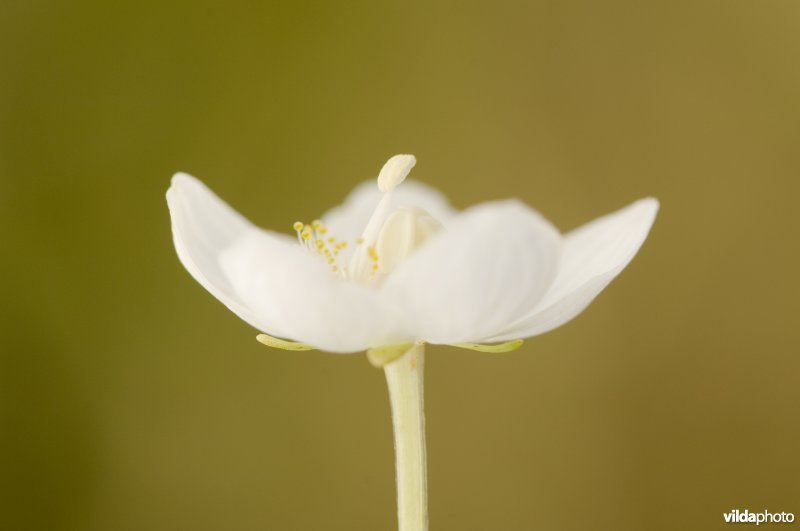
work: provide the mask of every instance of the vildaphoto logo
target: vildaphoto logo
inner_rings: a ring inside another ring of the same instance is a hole
[[[759,525],[763,523],[792,523],[796,520],[793,513],[782,512],[778,513],[771,513],[766,510],[758,513],[747,510],[742,511],[735,509],[723,515],[725,523],[747,523]]]

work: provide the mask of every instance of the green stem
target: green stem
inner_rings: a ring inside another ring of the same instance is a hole
[[[399,358],[384,367],[387,380],[391,405],[395,444],[399,531],[428,531],[426,452],[423,390],[424,344],[415,344]]]

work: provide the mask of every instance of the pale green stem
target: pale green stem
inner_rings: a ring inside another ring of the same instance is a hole
[[[424,345],[415,343],[404,355],[384,367],[388,385],[391,405],[395,444],[399,531],[428,531],[427,503],[427,481],[424,406],[423,393]]]

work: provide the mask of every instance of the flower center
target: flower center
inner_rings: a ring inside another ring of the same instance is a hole
[[[329,235],[327,229],[319,219],[307,224],[298,221],[293,225],[301,246],[324,259],[330,267],[333,273],[342,278],[376,285],[418,247],[431,236],[442,229],[442,225],[425,210],[414,207],[393,208],[392,202],[393,192],[405,179],[416,163],[414,155],[395,155],[384,164],[377,179],[378,189],[384,193],[358,240],[348,264],[340,264],[340,258],[349,243]]]

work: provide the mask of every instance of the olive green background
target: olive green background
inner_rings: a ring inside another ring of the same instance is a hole
[[[295,219],[310,220],[341,200],[356,183],[374,176],[389,155],[409,151],[419,158],[413,176],[441,188],[458,208],[509,195],[521,198],[567,230],[646,195],[658,196],[663,206],[650,237],[630,267],[578,319],[506,356],[430,347],[426,373],[431,530],[635,530],[716,529],[732,508],[800,512],[800,363],[797,196],[800,191],[800,5],[797,1],[521,2],[116,2],[4,0],[0,4],[0,235],[2,242],[0,397],[0,528],[16,531],[390,530],[396,526],[390,417],[383,375],[359,356],[274,351],[255,342],[255,332],[193,282],[174,256],[164,195],[172,172],[193,172],[255,223],[289,232]]]

